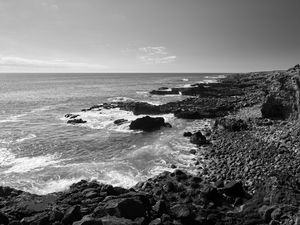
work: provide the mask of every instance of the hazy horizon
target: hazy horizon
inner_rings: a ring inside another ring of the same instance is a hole
[[[158,1],[142,0],[130,0],[126,1],[116,0],[29,0],[25,1],[13,0],[0,0],[0,73],[133,73],[230,73],[279,70],[287,69],[300,62],[300,32],[297,28],[300,18],[298,11],[300,2],[296,0],[259,0],[248,1],[244,0],[229,0],[225,1],[217,0],[162,0]]]

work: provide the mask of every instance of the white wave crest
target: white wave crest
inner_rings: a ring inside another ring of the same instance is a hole
[[[28,134],[28,135],[22,138],[17,139],[16,141],[17,143],[21,143],[21,142],[35,138],[36,138],[36,135],[34,134]]]

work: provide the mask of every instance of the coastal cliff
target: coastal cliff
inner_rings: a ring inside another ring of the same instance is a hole
[[[197,176],[175,168],[174,172],[164,172],[129,189],[122,188],[96,182],[81,181],[72,185],[68,191],[39,196],[7,187],[0,187],[0,224],[33,224],[37,225],[50,224],[129,224],[145,225],[188,224],[210,225],[219,224],[254,224],[279,224],[300,225],[300,139],[299,103],[300,65],[296,66],[285,71],[262,72],[230,75],[216,83],[206,84],[195,84],[188,88],[180,89],[171,88],[171,93],[180,93],[191,97],[181,101],[156,106],[139,102],[118,102],[96,105],[82,111],[97,110],[104,108],[119,108],[123,110],[131,111],[135,114],[159,115],[172,112],[177,118],[193,120],[210,118],[215,121],[214,126],[205,135],[189,135],[192,141],[195,136],[203,141],[196,141],[200,155],[194,165],[199,165]],[[69,114],[70,123],[74,125],[85,122],[76,115]],[[151,91],[152,94],[169,94],[165,89]]]

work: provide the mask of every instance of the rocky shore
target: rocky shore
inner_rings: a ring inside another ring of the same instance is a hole
[[[261,224],[280,225],[300,225],[300,117],[300,64],[296,66],[285,71],[276,71],[229,75],[215,84],[196,84],[184,89],[167,88],[151,91],[152,94],[180,93],[191,97],[184,100],[157,106],[141,102],[120,102],[97,105],[83,111],[117,108],[133,112],[136,116],[143,114],[150,115],[140,120],[131,122],[132,129],[138,129],[148,132],[154,132],[161,127],[172,127],[159,118],[154,119],[150,116],[172,113],[178,118],[192,120],[209,118],[215,120],[213,129],[207,131],[187,132],[182,134],[199,148],[190,153],[197,156],[198,175],[192,175],[176,168],[173,172],[164,172],[159,175],[128,189],[93,182],[81,181],[72,185],[68,191],[39,196],[7,187],[0,187],[0,224],[23,225],[73,224],[78,225],[118,224],[125,225],[185,225],[252,225]],[[72,126],[84,122],[79,115],[69,114],[65,116]],[[126,122],[125,120],[114,121],[116,125]]]

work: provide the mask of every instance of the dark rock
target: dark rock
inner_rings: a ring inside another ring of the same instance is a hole
[[[210,143],[207,141],[205,136],[199,131],[195,133],[190,137],[190,142],[197,145],[202,145]]]
[[[192,133],[190,132],[184,132],[183,136],[186,137],[191,137],[192,135]]]
[[[179,111],[181,112],[176,112],[174,113],[175,117],[185,119],[202,119],[205,117],[198,112],[196,111]]]
[[[197,152],[195,149],[191,149],[190,152],[190,153],[195,155]]]
[[[8,215],[3,214],[5,213],[0,212],[0,224],[7,225],[9,224],[9,220],[7,216]]]
[[[88,121],[85,121],[80,118],[78,119],[72,119],[67,121],[67,123],[74,124],[72,125],[77,124],[85,123]]]
[[[41,214],[39,214],[28,217],[25,217],[20,221],[22,225],[46,225],[50,224],[49,221],[49,216],[47,214],[43,213]]]
[[[192,217],[192,213],[190,209],[187,205],[183,204],[177,204],[172,207],[171,207],[170,211],[172,215],[176,218],[186,220],[186,219],[190,219]]]
[[[68,209],[67,210],[64,215],[63,219],[62,220],[63,224],[67,224],[65,225],[71,224],[76,221],[80,220],[82,217],[82,216],[81,212],[80,207],[79,205],[74,205],[76,206],[73,206]]]
[[[138,102],[137,104],[136,102],[132,110],[132,111],[134,114],[135,115],[139,115],[143,114],[147,115],[153,115],[160,114],[160,107],[158,106],[143,102]]]
[[[152,131],[160,129],[160,128],[165,126],[165,122],[163,117],[158,117],[154,118],[147,116],[145,117],[139,118],[131,122],[130,127],[130,129],[135,130],[140,130],[149,132]]]
[[[129,121],[125,119],[117,119],[119,120],[115,120],[114,123],[114,124],[118,125],[121,125]]]
[[[123,217],[127,218],[128,219],[134,219],[138,217],[144,217],[146,212],[146,210],[145,206],[141,200],[137,198],[122,198],[118,199],[112,199],[106,202],[104,206],[105,209],[108,214],[112,216]]]
[[[244,190],[242,182],[231,182],[226,184],[225,185],[223,189],[222,189],[225,195],[232,197],[244,197],[246,196],[246,192]]]
[[[157,218],[155,219],[148,224],[150,225],[162,225],[162,222],[160,218]]]
[[[65,117],[70,119],[74,119],[80,115],[76,114],[66,114]]]

